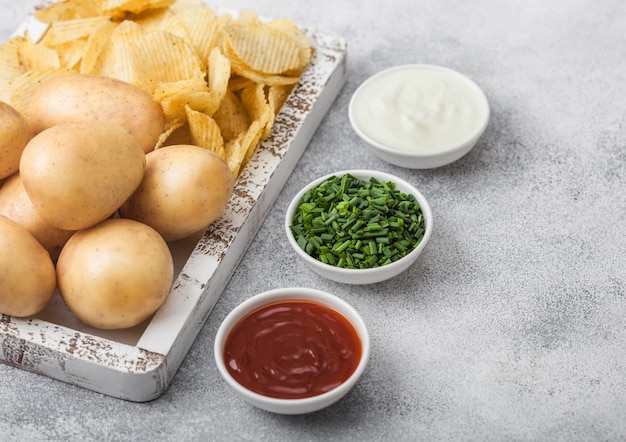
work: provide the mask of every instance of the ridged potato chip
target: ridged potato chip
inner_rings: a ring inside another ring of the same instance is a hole
[[[29,45],[29,39],[26,35],[25,37],[15,37],[11,39],[6,43],[0,47],[0,100],[9,103],[14,90],[16,80],[21,76],[29,69],[20,53],[24,45]]]
[[[101,57],[112,34],[116,28],[116,25],[112,22],[107,20],[107,21],[97,26],[89,36],[86,43],[82,60],[80,66],[80,72],[86,74],[93,74],[98,63],[98,61]]]
[[[134,22],[130,21],[124,21],[113,30],[101,55],[95,63],[90,73],[115,78],[133,84],[137,83],[134,72],[132,54],[129,48],[137,38],[140,38],[143,33],[140,26]]]
[[[185,121],[187,113],[185,107],[188,106],[195,110],[202,111],[212,105],[212,98],[208,90],[208,85],[199,77],[186,80],[181,80],[177,82],[167,83],[161,83],[153,92],[153,98],[162,105],[168,122],[172,122]]]
[[[190,44],[180,37],[165,31],[155,31],[143,34],[140,38],[133,41],[129,48],[133,62],[134,71],[136,75],[136,85],[151,93],[162,83],[171,83],[200,76],[204,76],[199,58]]]
[[[269,26],[259,25],[246,26],[238,23],[231,23],[224,29],[224,44],[238,61],[243,66],[262,74],[276,75],[301,67],[298,46],[294,40],[287,37],[284,33]]]
[[[43,23],[52,23],[79,18],[95,17],[100,15],[100,9],[96,0],[65,0],[50,4],[48,7],[36,10],[34,14],[36,19]]]
[[[186,105],[187,119],[189,126],[191,143],[198,146],[211,150],[222,158],[225,158],[224,143],[220,128],[213,118],[206,114],[201,112],[195,111]]]
[[[263,124],[256,120],[251,123],[247,129],[236,138],[227,143],[225,147],[225,159],[234,176],[238,176],[257,146],[261,139],[263,128]]]
[[[134,15],[144,13],[147,11],[165,8],[173,4],[176,0],[98,0],[100,8],[101,14],[108,15],[113,18],[119,19],[123,19],[132,14]]]
[[[43,45],[34,44],[28,36],[27,36],[19,47],[19,57],[22,64],[27,67],[28,70],[36,70],[57,69],[61,67],[61,59],[57,50],[48,47]]]
[[[213,117],[221,129],[223,138],[227,142],[236,138],[250,126],[251,122],[243,104],[234,92],[228,89],[221,103],[219,108]]]
[[[194,48],[200,59],[204,64],[210,63],[209,58],[211,51],[216,47],[220,29],[220,22],[218,16],[212,9],[205,7],[194,7],[183,11],[176,15],[179,19],[187,31],[189,40]]]
[[[248,113],[248,114],[253,121],[258,121],[261,126],[261,137],[266,138],[269,134],[271,128],[268,127],[268,123],[273,120],[272,111],[265,95],[265,86],[261,84],[252,83],[241,91],[241,100]]]
[[[95,17],[75,19],[55,22],[51,24],[48,30],[42,40],[43,44],[49,47],[57,46],[66,43],[88,38],[94,29],[103,24],[110,21],[108,17],[104,16]]]
[[[179,37],[188,42],[190,41],[189,33],[183,22],[178,15],[163,13],[156,14],[149,14],[146,18],[134,21],[138,23],[144,32],[157,31],[164,31]]]
[[[214,101],[211,107],[207,107],[205,111],[208,115],[212,116],[219,108],[222,101],[227,92],[231,75],[231,63],[229,59],[222,54],[221,50],[216,46],[211,52],[208,59],[208,85],[209,91]]]

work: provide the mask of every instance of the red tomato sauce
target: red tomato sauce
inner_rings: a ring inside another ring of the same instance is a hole
[[[340,313],[317,302],[298,300],[277,302],[256,310],[237,323],[226,339],[224,354],[228,371],[242,385],[255,392],[269,397],[293,399],[315,396],[334,389],[350,377],[358,365],[362,351],[361,341],[353,325]]]

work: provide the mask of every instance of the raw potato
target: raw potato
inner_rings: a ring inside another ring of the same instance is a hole
[[[133,327],[151,316],[162,304],[168,295],[173,280],[174,266],[171,252],[162,237],[150,227],[132,220],[113,218],[87,229],[78,232],[72,236],[60,254],[57,264],[57,276],[59,291],[69,309],[84,323],[100,329],[115,329]]]
[[[184,238],[205,228],[222,215],[233,191],[234,179],[227,165],[220,157],[209,150],[191,145],[174,145],[158,149],[146,155],[146,169],[144,177],[136,192],[120,207],[119,213],[121,217],[137,220],[153,227],[169,242]]]
[[[34,135],[33,131],[25,118],[12,107],[4,102],[0,101],[0,180],[10,176],[18,171],[20,158],[23,150],[26,145]]]
[[[45,130],[34,137],[24,149],[20,163],[20,172],[24,186],[36,210],[41,217],[55,227],[66,230],[80,230],[94,225],[112,215],[118,208],[135,190],[142,180],[145,168],[146,156],[136,139],[122,127],[114,123],[99,121],[89,121],[60,124]]]
[[[5,183],[0,188],[0,213],[10,219],[24,227],[30,232],[49,253],[54,262],[56,260],[61,250],[64,245],[74,232],[70,230],[59,229],[53,226],[41,218],[35,209],[23,185],[19,172],[6,179]]]
[[[113,122],[123,126],[138,139],[145,153],[154,149],[159,137],[165,131],[165,117],[162,107],[145,91],[131,84],[113,78],[83,74],[69,74],[59,76],[49,80],[36,90],[29,105],[28,116],[30,124],[37,133],[55,125],[66,122],[96,120]]]
[[[44,309],[54,295],[56,287],[56,277],[54,265],[48,253],[30,233],[23,227],[4,216],[0,215],[0,268],[0,313],[18,317],[25,317],[34,315]]]

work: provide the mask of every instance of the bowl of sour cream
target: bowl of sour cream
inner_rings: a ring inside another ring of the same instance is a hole
[[[480,87],[468,77],[449,68],[426,64],[409,64],[390,68],[373,75],[361,84],[354,93],[349,104],[349,120],[356,133],[378,157],[392,164],[412,169],[425,169],[443,166],[460,159],[472,149],[487,127],[490,115],[490,107],[486,96]]]

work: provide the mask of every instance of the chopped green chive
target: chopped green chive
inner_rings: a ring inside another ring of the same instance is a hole
[[[360,269],[377,267],[391,263],[407,255],[421,242],[425,231],[424,218],[420,207],[414,196],[397,190],[394,182],[382,182],[372,178],[365,180],[359,179],[349,174],[340,177],[332,176],[314,188],[305,193],[290,226],[299,246],[308,254],[324,263],[340,267]]]

